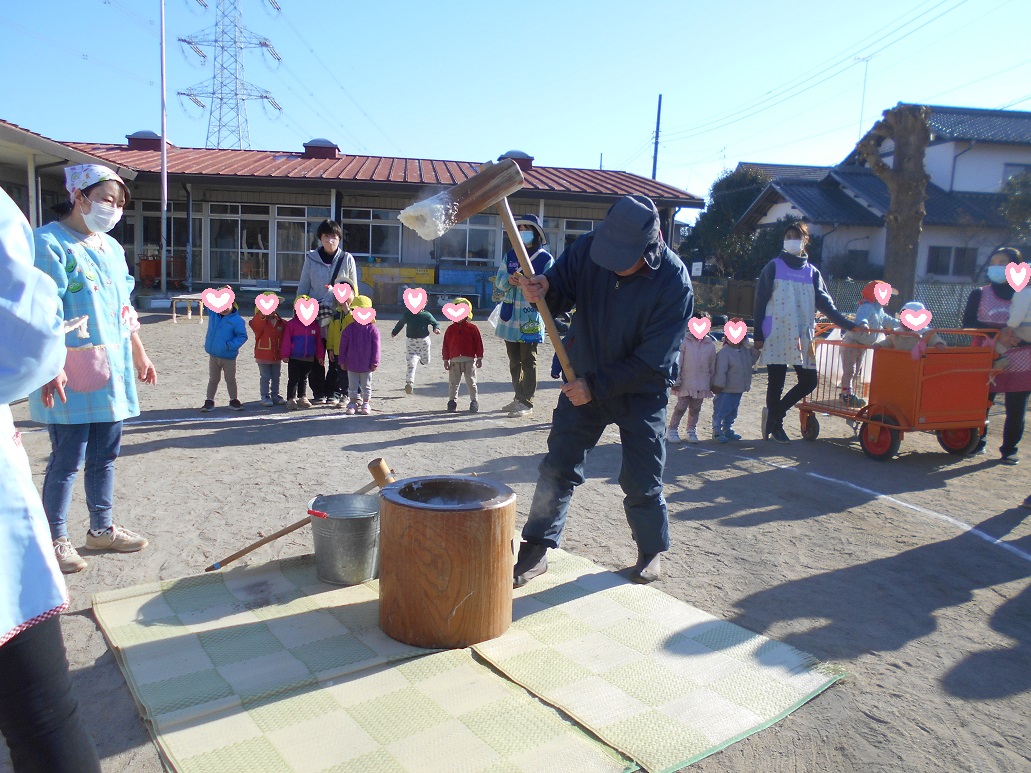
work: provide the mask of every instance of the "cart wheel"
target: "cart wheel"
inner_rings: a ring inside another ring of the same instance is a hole
[[[896,429],[891,429],[887,426],[881,426],[866,421],[862,426],[860,434],[860,444],[864,452],[868,457],[877,461],[885,461],[891,458],[897,453],[901,443],[901,433]],[[891,416],[878,414],[870,417],[871,422],[879,422],[885,425],[898,426],[898,422]]]
[[[805,418],[805,422],[802,428],[802,436],[805,440],[814,441],[819,437],[820,425],[818,420],[814,414],[808,414]]]
[[[973,451],[980,441],[980,434],[978,429],[965,429],[943,430],[936,433],[939,444],[945,451],[955,455],[967,455]]]

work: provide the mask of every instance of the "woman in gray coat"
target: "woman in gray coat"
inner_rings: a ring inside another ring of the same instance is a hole
[[[323,344],[325,345],[335,299],[331,288],[333,284],[347,282],[354,288],[358,287],[356,263],[352,255],[342,249],[343,231],[339,224],[331,220],[326,220],[316,229],[320,245],[306,255],[302,268],[297,289],[297,297],[305,295],[319,300]],[[330,367],[327,375],[322,363],[315,362],[309,377],[315,405],[326,404],[336,391],[336,367]]]

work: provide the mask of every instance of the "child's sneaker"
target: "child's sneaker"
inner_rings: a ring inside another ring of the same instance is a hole
[[[732,438],[725,434],[714,434],[714,438],[717,442],[722,443],[726,443],[731,442]]]
[[[477,401],[471,401],[469,409],[470,413],[474,413],[478,412],[479,406]]]
[[[298,401],[294,398],[287,400],[285,404],[288,411],[297,411],[300,407],[297,402]]]
[[[687,434],[687,442],[693,444],[699,443],[701,442],[697,435],[696,430],[689,430]]]
[[[313,397],[312,404],[314,406],[318,406],[325,405],[327,401],[325,397]]]
[[[236,399],[230,401],[229,406],[230,409],[236,411],[241,411],[245,409],[241,401]]]
[[[275,395],[272,399],[273,404],[278,406],[286,405],[288,401],[280,395]]]
[[[84,570],[88,567],[88,563],[80,556],[75,548],[70,542],[66,536],[53,541],[53,546],[58,565],[62,573],[67,574],[79,572]]]
[[[678,429],[674,427],[667,430],[667,442],[674,444],[679,444],[683,442],[679,434]]]
[[[306,397],[299,397],[297,403],[298,407],[304,409],[308,409],[313,407],[313,403],[309,401]]]
[[[345,397],[339,396],[336,400],[331,403],[331,407],[335,409],[342,409],[346,408],[347,401]]]
[[[406,394],[411,395],[413,392],[413,383],[411,382],[406,382],[406,384],[404,390]]]
[[[724,433],[725,437],[732,441],[741,440],[742,436],[736,433],[731,429],[727,429]]]
[[[454,400],[449,400],[447,404],[447,412],[457,412],[457,402]]]
[[[149,544],[148,540],[140,535],[126,529],[114,525],[95,535],[92,529],[87,531],[85,548],[95,550],[112,550],[120,552],[135,552],[145,548]]]
[[[214,410],[215,404],[213,400],[205,400],[203,405],[200,410],[200,411],[205,413],[210,412]]]
[[[371,414],[371,408],[369,402],[363,402],[358,412],[361,415],[367,416]]]
[[[270,398],[265,398],[261,400],[261,405],[264,407],[272,407],[274,404],[272,399]]]
[[[351,416],[355,415],[358,409],[358,405],[353,401],[348,403],[345,411],[346,415]]]

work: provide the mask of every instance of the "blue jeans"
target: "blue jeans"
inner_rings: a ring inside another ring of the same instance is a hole
[[[587,455],[596,445],[606,427],[614,423],[619,428],[622,453],[619,483],[624,493],[624,511],[634,539],[642,553],[659,553],[669,549],[667,510],[662,491],[662,476],[665,458],[665,429],[667,394],[657,395],[629,395],[605,401],[594,400],[584,406],[574,407],[563,394],[554,412],[547,453],[539,467],[540,473],[527,521],[522,532],[523,540],[553,548],[559,547],[573,489],[584,482],[584,465]]]
[[[736,419],[742,397],[742,393],[732,393],[722,392],[714,395],[713,410],[713,434],[724,434],[731,430]]]
[[[258,362],[260,390],[260,395],[262,400],[266,400],[275,397],[280,397],[280,386],[281,366],[281,362],[269,363]]]
[[[79,469],[85,461],[84,477],[86,500],[90,516],[90,529],[102,530],[112,526],[112,515],[115,462],[119,454],[123,422],[97,422],[88,424],[49,424],[48,429],[52,449],[46,468],[42,492],[42,501],[54,540],[67,535],[66,523],[74,482]]]

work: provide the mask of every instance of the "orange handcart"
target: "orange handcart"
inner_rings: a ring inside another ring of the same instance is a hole
[[[826,338],[836,327],[823,322],[817,326],[816,357],[819,374],[817,389],[798,404],[802,436],[812,442],[819,436],[820,426],[817,413],[842,417],[857,434],[863,452],[871,459],[885,461],[896,455],[906,432],[921,431],[934,433],[943,450],[963,456],[973,451],[986,431],[990,379],[999,371],[993,368],[995,330],[967,329],[940,329],[920,334],[907,331],[868,331],[913,338],[919,352],[918,357],[908,350],[864,346]],[[843,369],[841,353],[849,348],[861,356],[851,396],[843,398],[841,384]],[[927,340],[935,333],[959,343],[945,348],[927,347]]]

